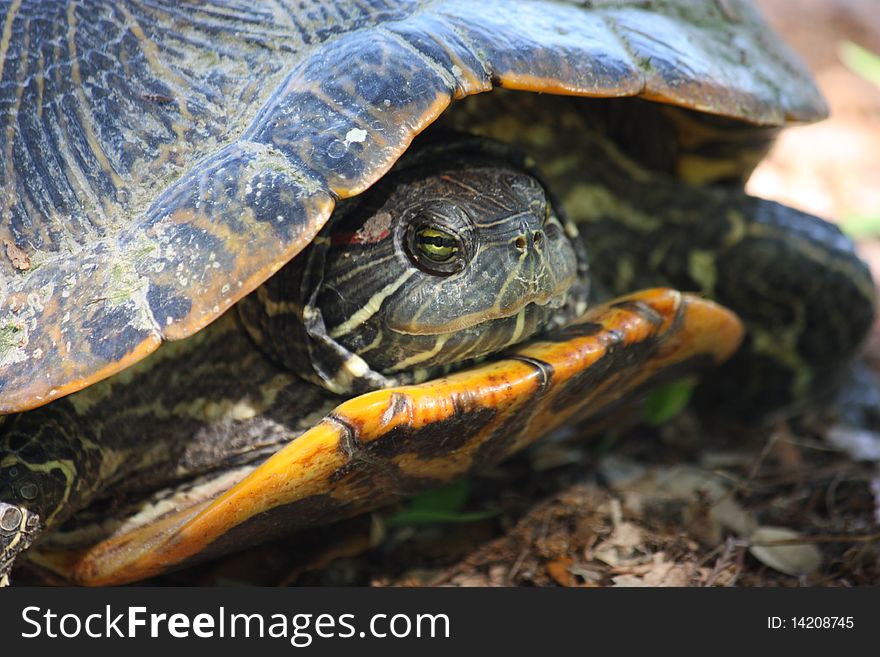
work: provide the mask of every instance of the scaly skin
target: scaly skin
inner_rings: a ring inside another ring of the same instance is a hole
[[[0,588],[9,584],[9,572],[17,555],[28,549],[41,528],[38,516],[27,509],[20,506],[0,502]]]

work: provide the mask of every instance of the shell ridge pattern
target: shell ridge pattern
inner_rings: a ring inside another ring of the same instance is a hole
[[[112,2],[77,3],[49,0],[37,3],[6,3],[0,41],[3,68],[0,95],[13,109],[0,112],[0,173],[5,178],[0,241],[8,240],[21,270],[0,255],[0,413],[32,408],[109,376],[141,359],[166,339],[180,339],[204,327],[272,274],[310,242],[331,213],[335,200],[360,193],[384,174],[417,135],[456,98],[498,87],[591,96],[636,95],[765,123],[818,118],[823,107],[808,79],[762,31],[764,23],[740,1],[728,2],[739,22],[723,19],[714,5],[697,9],[675,1],[646,12],[628,3],[591,5],[534,0],[437,3],[309,0],[253,6],[227,0],[182,6],[167,1],[119,8]],[[718,57],[704,47],[717,41],[718,30],[733,36]],[[643,38],[648,18],[668,27],[652,40]],[[748,73],[758,55],[767,71],[755,81]],[[694,57],[708,52],[711,64],[695,69]],[[747,46],[758,51],[743,63],[735,59]],[[681,56],[672,56],[663,41],[672,39]]]

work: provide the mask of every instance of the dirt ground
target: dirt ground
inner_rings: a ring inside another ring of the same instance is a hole
[[[707,424],[686,413],[661,428],[643,426],[590,441],[577,440],[577,427],[556,435],[484,475],[448,489],[431,499],[448,522],[437,523],[411,503],[292,538],[157,580],[164,584],[357,585],[697,586],[850,586],[880,583],[880,437],[831,422],[783,421],[761,429]],[[875,0],[757,0],[770,19],[811,67],[831,106],[832,117],[823,123],[787,130],[749,183],[749,191],[824,216],[852,222],[861,217],[880,217],[880,88],[848,69],[839,58],[840,43],[847,39],[880,54],[880,11]],[[858,245],[880,279],[880,238],[866,238]],[[880,363],[880,329],[868,344],[869,362]]]

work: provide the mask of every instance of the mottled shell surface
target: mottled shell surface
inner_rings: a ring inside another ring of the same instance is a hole
[[[0,7],[0,171],[2,178],[0,234],[0,413],[32,408],[100,380],[143,358],[164,340],[180,339],[201,329],[280,268],[310,242],[332,212],[336,200],[358,194],[382,176],[420,132],[457,99],[497,87],[595,97],[638,96],[769,126],[820,119],[827,111],[809,77],[747,1],[626,1],[452,0],[444,2],[392,0],[275,0],[271,2],[201,1],[6,0]]]

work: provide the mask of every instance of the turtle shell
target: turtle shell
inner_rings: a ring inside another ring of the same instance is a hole
[[[0,266],[0,413],[34,408],[115,373],[143,358],[165,340],[177,340],[202,329],[299,253],[325,223],[338,199],[358,194],[384,175],[418,134],[456,99],[497,88],[598,97],[637,96],[771,127],[821,118],[827,111],[808,75],[746,0],[693,3],[683,0],[650,3],[609,0],[590,2],[505,1],[303,0],[272,3],[155,1],[148,4],[53,1],[5,4],[0,56],[2,214]]]

